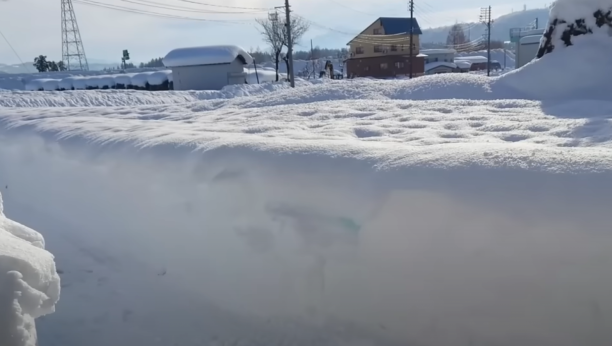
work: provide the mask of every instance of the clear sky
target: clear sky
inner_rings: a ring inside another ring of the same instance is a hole
[[[255,18],[267,17],[267,9],[283,5],[285,0],[73,0],[79,26],[87,55],[92,62],[102,61],[119,61],[123,49],[129,49],[134,62],[147,61],[154,57],[164,56],[169,50],[179,47],[215,44],[235,44],[246,48],[265,47],[257,30]],[[53,60],[61,60],[61,0],[0,0],[0,30],[12,45],[17,54],[12,51],[4,39],[0,36],[0,63],[19,63],[18,54],[25,63],[42,54]],[[328,38],[334,37],[331,42],[337,42],[338,48],[379,16],[407,16],[407,1],[387,0],[366,1],[362,0],[290,0],[294,13],[311,21],[311,29],[297,48],[309,48],[309,40],[320,41],[322,46],[330,46]],[[415,15],[423,28],[452,24],[456,22],[477,22],[481,7],[492,5],[494,17],[521,9],[525,3],[528,8],[542,7],[547,1],[527,0],[515,3],[498,0],[415,0]],[[160,14],[165,17],[142,15],[142,11]],[[123,10],[103,8],[113,5]]]

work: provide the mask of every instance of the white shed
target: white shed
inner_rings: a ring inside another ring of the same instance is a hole
[[[529,36],[525,36],[521,38],[517,46],[516,59],[516,68],[521,67],[533,60],[536,56],[538,52],[542,35],[531,35]]]
[[[246,81],[246,74],[244,70],[245,65],[249,65],[253,64],[253,58],[245,51],[240,47],[229,45],[223,45],[221,46],[211,46],[184,48],[175,49],[168,53],[163,60],[164,65],[172,70],[172,77],[174,86],[174,90],[219,90],[228,85],[237,84],[244,84]]]

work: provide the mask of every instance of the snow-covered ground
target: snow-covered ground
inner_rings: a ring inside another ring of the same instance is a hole
[[[50,312],[57,299],[56,265],[62,291],[55,313],[37,319],[40,346],[177,345],[395,345],[480,346],[500,344],[528,346],[609,345],[612,307],[610,208],[612,204],[612,107],[607,88],[608,35],[595,30],[592,36],[573,36],[572,47],[564,48],[555,32],[554,51],[518,70],[493,78],[469,74],[434,75],[411,80],[299,81],[295,90],[282,83],[232,86],[213,92],[163,92],[104,90],[55,92],[0,91],[0,186],[5,205],[0,217],[0,265],[13,284],[0,280],[0,316],[8,317],[6,305],[18,290],[38,299],[18,299],[25,322]],[[27,345],[11,339],[1,346]],[[573,64],[580,58],[591,59],[592,64]],[[45,235],[10,221],[7,216]]]

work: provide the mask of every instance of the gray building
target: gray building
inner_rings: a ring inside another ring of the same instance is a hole
[[[183,48],[176,49],[169,52],[163,60],[164,65],[172,70],[174,90],[219,90],[228,85],[237,84],[245,84],[247,75],[243,68],[253,64],[253,58],[245,51],[240,47],[229,45],[224,45],[220,46],[210,46]]]

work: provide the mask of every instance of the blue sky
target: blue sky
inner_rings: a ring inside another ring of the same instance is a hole
[[[236,9],[201,5],[196,2],[223,6],[251,8],[270,8],[284,4],[283,0],[85,0],[105,4],[175,16],[213,20],[208,22],[155,17],[109,9],[74,2],[74,6],[88,58],[93,61],[119,61],[123,49],[129,49],[133,60],[138,62],[165,55],[169,50],[179,47],[215,44],[236,44],[248,49],[252,47],[266,48],[256,27],[254,19],[268,16],[265,10]],[[361,0],[290,0],[294,13],[312,21],[311,29],[297,48],[310,47],[310,39],[314,39],[314,45],[328,46],[335,43],[339,47],[379,16],[403,16],[408,14],[406,1],[389,0],[366,1]],[[23,61],[31,61],[36,55],[45,54],[52,60],[61,60],[61,47],[60,0],[0,0],[0,29]],[[416,0],[415,15],[423,27],[432,27],[461,22],[477,22],[480,8],[491,5],[494,17],[522,9],[524,3],[528,8],[543,7],[547,1],[529,1],[513,3],[499,0],[482,1],[472,0],[463,1],[451,0]],[[18,63],[19,59],[0,36],[0,63]],[[176,10],[176,8],[193,9],[201,12]],[[172,9],[151,7],[161,5]],[[213,22],[224,20],[232,23]],[[217,12],[242,12],[238,13],[221,13]]]

